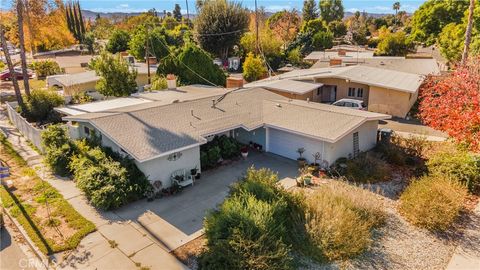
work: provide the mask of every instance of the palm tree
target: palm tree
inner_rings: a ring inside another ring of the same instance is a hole
[[[464,48],[461,61],[461,65],[465,64],[468,58],[468,54],[471,41],[472,30],[473,26],[473,16],[475,4],[475,0],[470,0],[468,22],[466,31],[465,38]]]
[[[23,100],[19,86],[15,75],[14,68],[12,61],[8,52],[8,49],[4,31],[3,26],[0,22],[0,41],[5,57],[10,74],[12,74],[11,78],[16,96],[17,100],[19,106],[23,107]]]
[[[401,6],[400,2],[396,2],[393,4],[393,8],[395,11],[395,15],[394,22],[396,26],[397,23],[397,15],[399,10]]]
[[[29,80],[26,60],[25,47],[24,37],[23,24],[23,19],[24,9],[23,0],[17,0],[17,14],[18,28],[19,40],[20,52],[21,62],[23,77],[25,92],[25,93],[28,97],[30,94]]]

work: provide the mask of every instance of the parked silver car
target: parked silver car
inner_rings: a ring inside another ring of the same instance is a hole
[[[366,110],[366,108],[364,105],[363,101],[359,100],[351,99],[341,99],[331,104],[335,106],[346,107],[353,109],[362,110]]]

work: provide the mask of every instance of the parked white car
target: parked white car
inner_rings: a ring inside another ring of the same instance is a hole
[[[353,109],[362,110],[366,110],[366,108],[361,100],[349,99],[341,99],[331,104],[335,106],[346,107]]]

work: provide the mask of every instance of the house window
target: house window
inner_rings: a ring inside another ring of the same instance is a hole
[[[348,96],[350,97],[354,97],[355,95],[355,88],[351,87],[349,87],[348,92]]]
[[[358,132],[354,132],[356,133],[353,133],[353,157],[356,158],[359,154],[359,137]]]
[[[358,88],[357,91],[357,97],[363,97],[363,88]]]
[[[84,126],[84,131],[85,135],[88,135],[86,136],[90,135],[90,129],[86,126]]]
[[[317,96],[321,94],[321,88],[317,88]]]

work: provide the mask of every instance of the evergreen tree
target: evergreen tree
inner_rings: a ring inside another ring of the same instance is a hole
[[[320,10],[320,14],[323,20],[324,20],[328,23],[332,22],[330,21],[335,21],[342,20],[344,16],[344,8],[341,0],[320,0],[319,6]]]
[[[85,35],[85,26],[82,13],[79,1],[77,1],[77,7],[79,18],[80,27],[82,39]]]
[[[73,33],[73,29],[72,26],[73,24],[71,19],[72,19],[71,17],[69,5],[67,4],[65,8],[67,24],[69,31]]]
[[[305,0],[304,3],[302,13],[302,17],[304,22],[308,22],[309,21],[317,18],[318,16],[318,14],[316,5],[315,0]]]
[[[78,11],[74,3],[72,7],[74,16],[74,21],[75,31],[76,39],[81,42],[82,39],[81,28],[78,13]]]
[[[173,17],[174,17],[176,21],[181,21],[182,19],[181,9],[179,4],[175,4],[175,6],[173,12]]]

